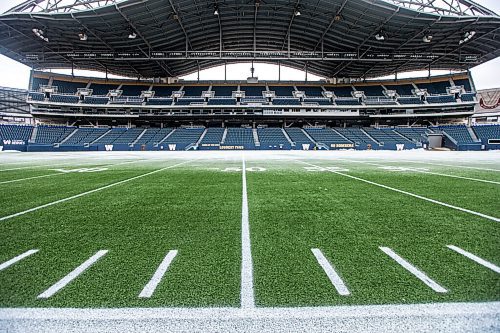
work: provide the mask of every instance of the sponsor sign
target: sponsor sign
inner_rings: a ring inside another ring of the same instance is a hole
[[[354,148],[354,144],[350,143],[341,143],[337,144],[331,144],[331,148]]]
[[[310,148],[310,144],[302,144],[302,150],[309,150]]]
[[[112,151],[114,146],[115,145],[105,145],[105,150],[108,151]]]
[[[200,145],[203,147],[219,147],[220,145],[221,144],[213,143],[208,143],[210,144],[205,143]]]
[[[25,145],[25,141],[23,140],[3,140],[3,144],[6,145]]]
[[[246,148],[243,146],[229,146],[229,145],[227,146],[223,145],[225,146],[219,146],[219,149],[222,150],[243,150]]]
[[[176,149],[176,144],[170,144],[169,143],[168,148],[170,151],[175,151]]]
[[[404,150],[404,144],[396,144],[397,151],[401,151]]]

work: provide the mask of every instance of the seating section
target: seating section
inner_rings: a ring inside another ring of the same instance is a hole
[[[397,102],[394,100],[390,98],[384,97],[367,97],[365,100],[365,105],[397,105]]]
[[[424,104],[420,97],[400,97],[396,100],[401,104],[404,105],[423,104]]]
[[[89,88],[93,90],[92,95],[95,96],[106,96],[109,92],[109,90],[113,90],[118,88],[118,84],[100,84],[92,83]]]
[[[395,132],[391,129],[364,128],[365,132],[367,133],[374,139],[380,143],[387,144],[393,144],[411,142],[411,140],[410,140],[405,137],[403,137]]]
[[[30,99],[34,101],[44,101],[45,99],[45,94],[43,93],[31,92],[30,91],[28,95],[29,99]]]
[[[152,144],[156,144],[162,141],[166,136],[170,134],[173,130],[172,128],[150,128],[146,130],[146,131],[137,141],[135,144],[137,145]]]
[[[410,84],[390,85],[385,84],[384,86],[385,86],[387,90],[395,90],[398,95],[401,96],[412,96],[413,94],[413,89],[416,89]]]
[[[76,127],[56,126],[38,126],[37,133],[35,139],[35,144],[50,144],[59,143],[76,129]]]
[[[232,97],[232,93],[233,91],[237,91],[237,86],[212,86],[212,89],[210,90],[214,91],[214,96],[217,97]]]
[[[263,97],[262,92],[267,90],[265,86],[240,86],[240,90],[245,92],[245,97]]]
[[[276,96],[291,97],[293,96],[293,91],[295,91],[294,87],[292,86],[269,86],[269,90],[272,91],[274,91]]]
[[[360,86],[355,88],[359,91],[363,91],[366,97],[367,96],[374,97],[378,97],[385,96],[383,92],[384,92],[384,90],[382,86],[378,85],[373,85],[375,86]]]
[[[30,90],[37,91],[38,91],[40,87],[40,86],[45,85],[45,86],[48,85],[49,81],[49,79],[33,77],[32,85],[32,89]]]
[[[180,106],[188,106],[194,103],[204,103],[204,99],[202,98],[179,98],[175,104],[175,105]]]
[[[112,144],[122,135],[126,133],[127,129],[125,128],[112,128],[111,131],[110,131],[93,143],[94,144]]]
[[[146,91],[149,90],[150,85],[123,85],[119,88],[122,90],[122,96],[140,96],[142,92],[142,91]]]
[[[396,132],[400,134],[413,141],[420,142],[427,141],[427,134],[429,130],[426,128],[413,128],[409,127],[411,128],[396,128],[395,131]]]
[[[204,128],[181,128],[176,130],[162,143],[169,144],[176,144],[178,150],[183,149],[189,145],[193,145],[197,142],[204,131]]]
[[[60,95],[52,94],[49,100],[50,102],[59,103],[66,103],[77,104],[79,101],[79,97],[74,95]]]
[[[432,95],[445,94],[447,93],[447,88],[451,86],[450,82],[448,80],[446,81],[435,82],[427,83],[418,83],[417,86],[421,89],[427,89],[427,92]]]
[[[483,144],[488,144],[490,139],[491,140],[499,140],[499,145],[500,143],[500,126],[498,125],[483,125],[479,126],[473,126],[472,128],[474,131],[477,137],[481,140]]]
[[[147,105],[171,105],[173,101],[173,99],[171,98],[149,98],[146,104]]]
[[[208,101],[207,105],[236,105],[236,99],[232,98],[212,98]]]
[[[301,128],[291,127],[290,128],[286,128],[286,131],[291,140],[297,145],[299,146],[303,144],[310,144],[315,143],[312,141],[306,136]]]
[[[304,91],[306,95],[306,97],[323,97],[323,91],[322,87],[318,86],[297,86],[297,89],[300,91]]]
[[[299,99],[293,98],[274,98],[272,102],[274,106],[275,105],[301,105],[301,103]]]
[[[352,106],[361,105],[361,102],[356,98],[339,98],[335,99],[335,104],[341,106]]]
[[[441,95],[439,96],[427,96],[427,102],[433,104],[452,103],[456,103],[456,100],[454,96],[452,95]]]
[[[255,142],[253,136],[253,130],[250,128],[228,128],[228,130],[224,143],[226,145],[242,146],[244,145],[247,149],[251,149],[255,147]]]
[[[334,92],[335,96],[340,97],[352,97],[352,93],[353,91],[351,86],[347,86],[343,87],[330,87],[326,89]]]
[[[181,86],[154,86],[153,89],[155,92],[155,97],[172,97],[172,93],[175,91],[179,91],[181,88]]]
[[[109,130],[109,128],[79,128],[76,132],[63,143],[62,142],[62,146],[80,146],[86,144],[90,144],[101,136]]]
[[[460,97],[463,102],[473,102],[475,101],[476,93],[465,93],[460,96]]]
[[[104,105],[109,103],[109,98],[107,97],[98,97],[88,96],[84,98],[84,102],[85,104],[100,105]]]
[[[372,144],[376,143],[359,128],[353,128],[335,128],[336,132],[337,131],[351,141],[359,144],[363,143],[364,144]]]
[[[76,82],[57,80],[53,80],[51,85],[53,86],[57,86],[58,88],[57,92],[59,93],[66,94],[76,94],[79,88],[84,88],[88,85],[87,84],[86,82]]]
[[[435,127],[435,128],[444,132],[454,139],[459,144],[464,144],[475,143],[475,142],[471,136],[466,126],[464,125],[456,125],[454,126],[441,126]]]
[[[184,86],[183,91],[185,92],[184,95],[186,97],[201,97],[203,91],[208,91],[209,87],[210,86]]]
[[[0,125],[0,140],[15,140],[13,141],[21,140],[26,143],[31,138],[34,127],[30,126],[16,125]]]
[[[200,143],[202,146],[205,145],[216,145],[221,143],[225,130],[225,128],[219,127],[215,128],[208,128],[205,135],[201,141]]]
[[[260,146],[265,148],[276,149],[290,149],[290,143],[284,134],[281,128],[258,128],[257,133],[259,138]]]
[[[470,81],[467,79],[455,79],[454,82],[456,86],[463,86],[465,91],[467,92],[471,92],[473,91],[472,88]]]
[[[329,147],[334,147],[337,145],[343,146],[344,145],[349,145],[353,143],[352,141],[348,140],[330,128],[306,128],[305,130],[317,143],[321,143],[325,144]]]
[[[306,104],[310,104],[325,105],[332,105],[332,103],[330,99],[326,98],[305,98],[303,102]]]

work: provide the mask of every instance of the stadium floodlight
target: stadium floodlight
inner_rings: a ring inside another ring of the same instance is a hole
[[[384,41],[386,38],[382,31],[381,31],[375,35],[375,39],[378,41]]]
[[[464,33],[464,38],[459,41],[459,45],[461,45],[469,41],[473,38],[476,33],[475,31],[469,31]]]
[[[301,14],[300,10],[296,9],[294,12],[295,17],[296,16],[300,16]]]
[[[131,39],[135,39],[137,37],[137,33],[134,31],[132,29],[129,33],[128,38]]]
[[[83,31],[79,33],[78,36],[81,41],[85,41],[89,38],[88,37],[85,31]]]
[[[433,37],[432,35],[428,35],[424,36],[422,40],[424,41],[422,42],[429,43],[432,41]]]
[[[33,28],[32,30],[35,35],[46,42],[49,42],[49,40],[48,38],[44,36],[44,31],[40,29],[37,28]]]
[[[217,16],[219,15],[218,7],[215,7],[214,10],[214,15]]]

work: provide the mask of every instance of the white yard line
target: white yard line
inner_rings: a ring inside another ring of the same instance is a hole
[[[423,272],[418,269],[403,258],[397,254],[391,249],[387,247],[379,247],[381,251],[385,253],[389,256],[404,268],[415,276],[436,292],[441,293],[445,293],[448,291],[430,278]]]
[[[411,167],[406,167],[409,171],[416,172],[427,174],[436,175],[446,177],[461,179],[474,181],[500,185],[500,182],[494,181],[475,178],[460,176],[453,175],[440,173],[429,171],[421,170]],[[351,163],[359,163],[371,165],[381,167],[389,167],[389,165],[376,163],[365,161],[356,160],[336,159],[338,160],[347,161]]]
[[[476,170],[489,171],[500,172],[500,169],[496,169],[477,167],[467,166],[455,164],[454,165],[438,163],[430,162],[417,161],[409,160],[401,160],[401,162],[417,163],[422,164],[435,165],[440,166],[444,166],[458,168],[474,169]]]
[[[109,251],[106,250],[99,250],[99,251],[71,272],[38,296],[37,298],[44,299],[48,298],[52,296],[62,289],[72,281],[75,279],[85,271],[102,257]]]
[[[241,308],[247,309],[255,307],[253,277],[253,266],[251,250],[250,233],[248,203],[247,191],[246,168],[245,156],[243,154],[242,161],[242,205],[241,222],[242,252],[241,275],[241,292],[240,294]]]
[[[66,332],[79,333],[100,332],[115,333],[176,332],[245,332],[249,333],[280,332],[321,332],[370,332],[370,333],[411,331],[420,333],[429,332],[463,333],[468,332],[498,332],[498,322],[500,314],[500,302],[483,303],[445,303],[394,305],[357,305],[325,307],[290,308],[258,308],[254,309],[224,308],[118,308],[111,309],[99,308],[76,309],[72,308],[12,308],[0,309],[0,321],[4,329],[10,333],[41,332],[53,333]]]
[[[5,262],[0,264],[0,271],[1,271],[7,268],[21,260],[39,251],[38,249],[33,249],[25,252]]]
[[[19,216],[51,206],[68,201],[100,191],[119,185],[147,176],[166,170],[172,168],[185,164],[191,161],[187,161],[159,169],[136,176],[104,186],[88,191],[74,195],[69,197],[58,200],[42,205],[23,211],[6,216],[0,217],[0,221],[3,221]]]
[[[500,267],[496,266],[496,265],[481,258],[475,255],[456,246],[452,245],[447,245],[448,248],[474,261],[479,264],[492,270],[497,273],[500,273]]]
[[[339,294],[343,296],[347,296],[351,294],[350,293],[347,287],[341,278],[332,266],[328,260],[319,249],[313,248],[311,250],[320,265]]]
[[[499,218],[481,213],[464,208],[445,203],[440,201],[425,197],[409,192],[392,187],[371,181],[358,177],[340,172],[334,170],[324,169],[329,172],[360,181],[383,188],[390,190],[410,196],[440,205],[457,210],[478,216],[484,218],[497,222],[500,222],[500,218]],[[323,168],[320,166],[316,165],[303,161],[297,160],[297,161],[314,167]]]
[[[139,295],[139,298],[150,298],[161,281],[164,275],[168,269],[178,252],[177,250],[170,250],[167,254],[155,272],[153,276],[143,289]]]

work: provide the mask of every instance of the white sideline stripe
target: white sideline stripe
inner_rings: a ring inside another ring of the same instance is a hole
[[[410,196],[440,205],[457,210],[478,216],[497,222],[500,222],[500,218],[495,217],[491,216],[464,208],[445,203],[440,201],[425,197],[409,192],[381,184],[351,175],[336,171],[328,169],[325,170],[345,177],[346,177],[367,183],[373,185],[387,189]],[[305,164],[319,168],[321,167],[304,161],[296,160]]]
[[[136,176],[120,181],[98,188],[78,194],[62,199],[49,203],[39,206],[20,212],[9,215],[8,216],[0,217],[0,221],[2,221],[19,216],[48,207],[71,200],[90,194],[100,191],[137,179],[153,174],[191,162],[192,161],[187,161],[170,166],[149,172],[141,175]]]
[[[500,302],[460,303],[438,303],[425,304],[383,305],[359,305],[337,306],[303,307],[286,307],[245,309],[235,308],[138,308],[27,308],[0,308],[0,320],[60,320],[64,321],[81,320],[106,320],[159,319],[163,318],[172,319],[180,319],[217,320],[251,318],[261,319],[270,318],[283,319],[296,318],[300,319],[329,318],[402,318],[428,316],[434,317],[442,321],[444,316],[460,316],[468,314],[491,314],[496,315],[500,314]],[[192,322],[187,322],[188,327],[185,331],[193,331]],[[298,331],[296,327],[289,331]]]
[[[4,270],[5,269],[19,261],[39,251],[38,249],[31,249],[33,250],[29,250],[13,258],[1,264],[0,265],[0,271]]]
[[[488,168],[476,167],[460,165],[454,165],[438,163],[430,162],[415,161],[411,160],[406,160],[405,162],[434,165],[443,166],[445,166],[459,168],[463,168],[479,170],[488,171],[500,172],[500,169],[494,169]]]
[[[66,165],[74,163],[74,161],[70,161],[72,162],[57,163],[41,165],[34,165],[29,166],[12,168],[8,169],[0,169],[0,172],[17,170],[35,168],[45,167],[49,167],[53,166],[55,167],[57,166]]]
[[[37,298],[45,299],[52,296],[63,288],[76,278],[91,266],[108,252],[108,250],[100,250],[71,272],[38,296]]]
[[[243,154],[242,159],[242,212],[241,214],[242,218],[241,222],[242,252],[241,277],[241,290],[240,294],[241,308],[247,309],[255,307],[253,277],[253,266],[251,250],[250,233],[248,203],[247,193],[246,166],[245,157]]]
[[[379,247],[381,251],[385,253],[389,256],[404,268],[415,276],[436,292],[441,293],[445,293],[448,291],[429,277],[423,272],[418,269],[403,258],[397,254],[391,249],[387,247]]]
[[[338,274],[334,269],[328,260],[319,249],[313,248],[311,250],[320,265],[339,294],[343,296],[347,296],[351,294],[341,278]]]
[[[143,289],[139,295],[139,298],[147,298],[151,297],[159,283],[160,283],[164,275],[168,269],[170,265],[176,256],[178,252],[177,250],[170,250],[167,254],[155,272],[153,276]]]
[[[468,177],[453,175],[434,172],[416,169],[412,167],[404,167],[411,171],[416,172],[427,174],[442,176],[461,179],[474,181],[495,184],[500,186],[500,182],[482,179]],[[351,160],[341,159],[337,159],[340,160],[347,161],[357,163],[355,162],[366,164],[382,167],[390,167],[389,165],[369,162],[367,161]],[[398,167],[400,166],[395,166]]]
[[[500,273],[500,267],[496,266],[496,265],[481,258],[475,255],[456,246],[452,245],[447,245],[448,248],[452,250],[457,252],[481,265],[490,269],[497,273]]]

